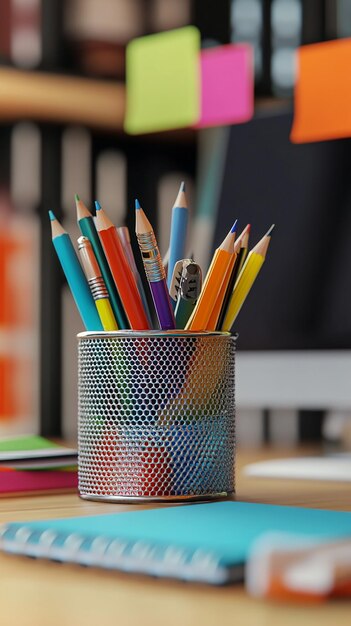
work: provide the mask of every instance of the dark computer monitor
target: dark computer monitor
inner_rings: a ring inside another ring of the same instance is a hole
[[[351,349],[351,139],[299,145],[291,144],[289,137],[293,117],[289,111],[266,115],[258,115],[248,123],[231,127],[215,239],[216,247],[223,239],[236,217],[242,228],[248,223],[252,224],[250,247],[256,243],[272,223],[276,225],[266,262],[235,324],[240,335],[239,344],[241,350],[302,350]]]

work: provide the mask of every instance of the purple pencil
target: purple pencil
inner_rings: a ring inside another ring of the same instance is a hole
[[[149,284],[155,307],[161,330],[170,330],[176,328],[173,308],[171,304],[167,287],[165,270],[164,269],[153,229],[137,199],[135,202],[136,214],[136,234],[138,241],[146,274]]]

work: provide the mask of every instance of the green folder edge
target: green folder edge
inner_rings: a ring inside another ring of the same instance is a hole
[[[61,447],[57,444],[42,437],[37,435],[21,435],[8,438],[0,439],[0,452],[15,452],[37,450]]]

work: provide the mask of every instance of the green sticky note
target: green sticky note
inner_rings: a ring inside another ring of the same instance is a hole
[[[25,435],[11,438],[0,439],[0,452],[16,452],[40,450],[44,449],[60,447],[58,445],[42,437],[35,435]]]
[[[191,25],[183,28],[139,38],[132,41],[127,47],[126,60],[127,108],[124,127],[127,133],[135,134],[162,131],[190,126],[197,122],[200,116],[200,72],[199,68],[200,36],[199,30]]]

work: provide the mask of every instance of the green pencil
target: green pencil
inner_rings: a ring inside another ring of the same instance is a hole
[[[119,329],[129,329],[130,327],[120,298],[116,287],[97,232],[95,226],[93,218],[91,214],[86,207],[77,194],[75,196],[77,215],[77,222],[83,236],[88,238],[91,244],[97,260],[105,283],[107,288],[111,304]]]

